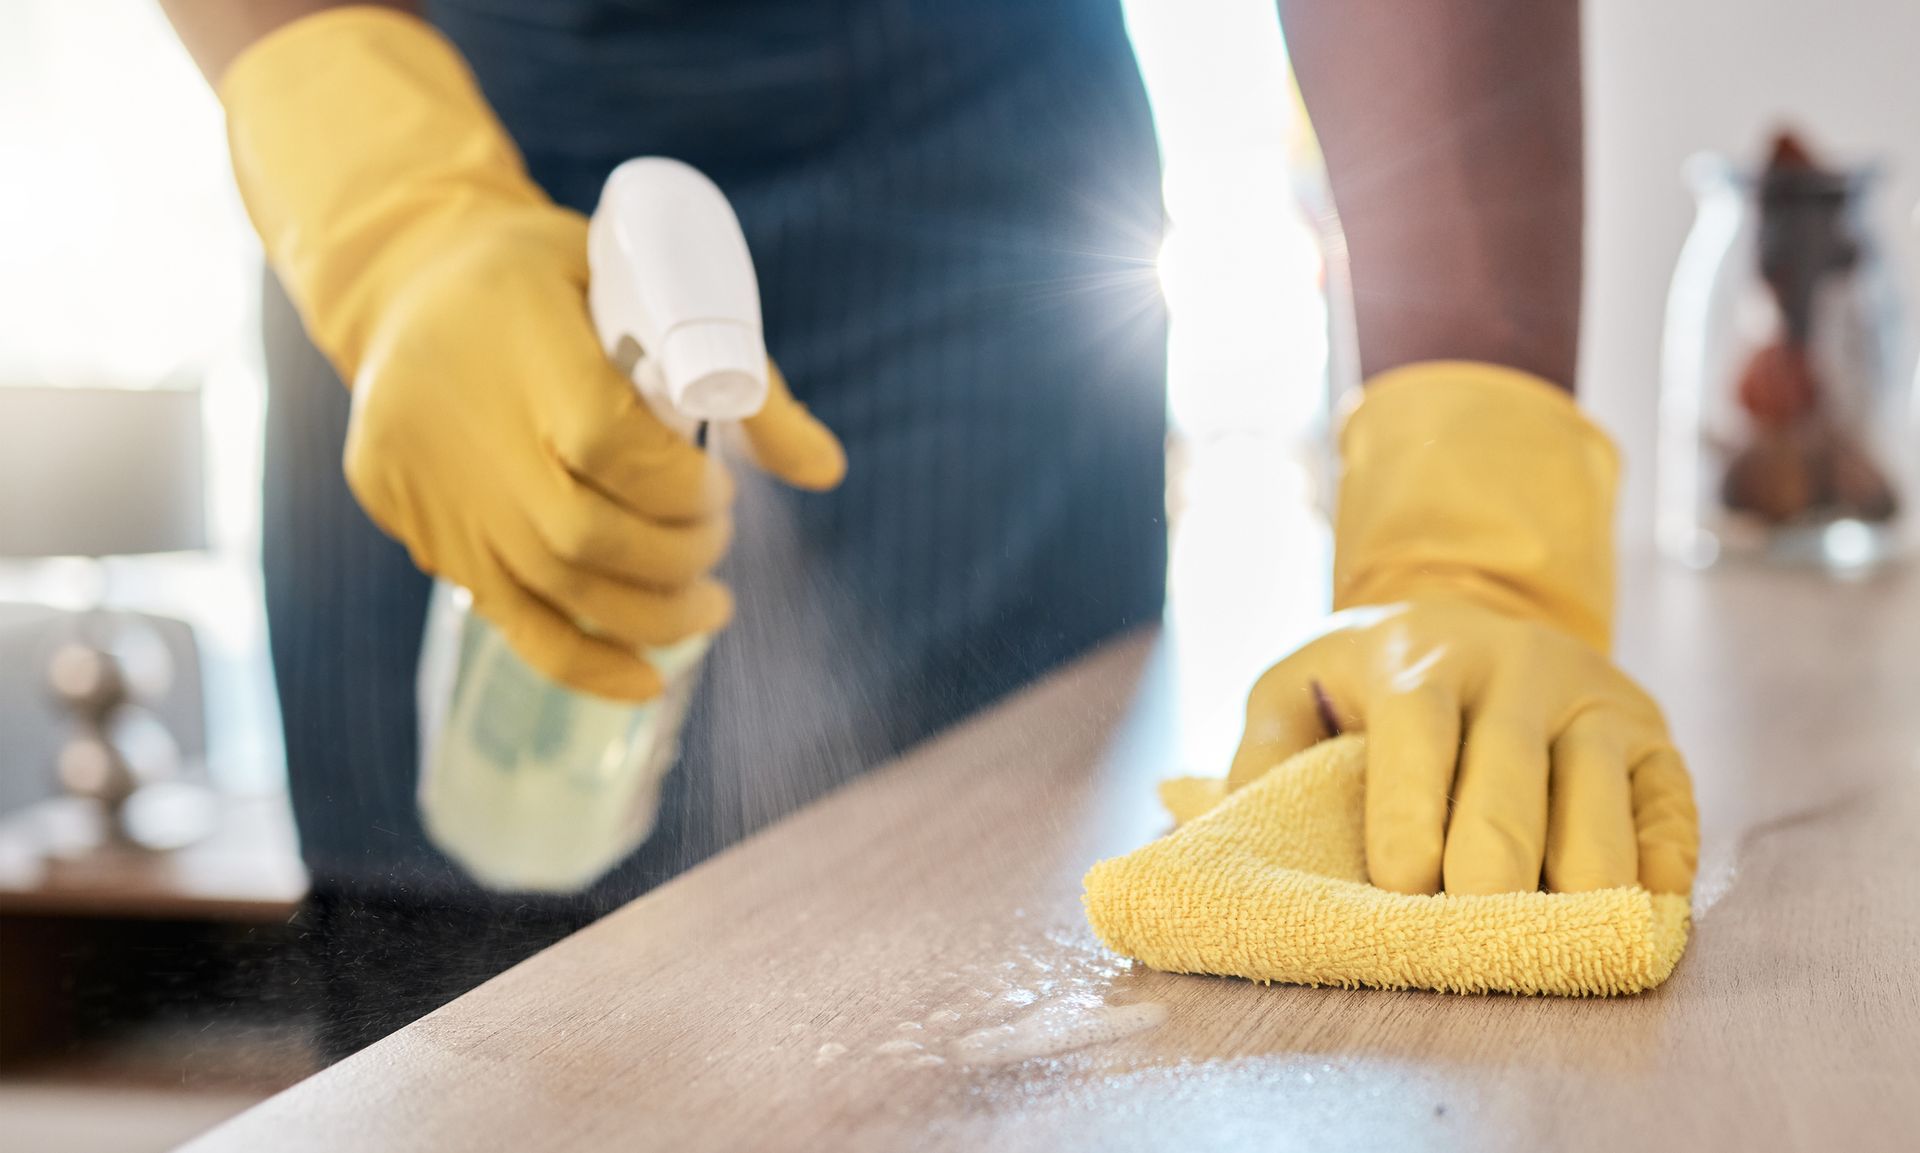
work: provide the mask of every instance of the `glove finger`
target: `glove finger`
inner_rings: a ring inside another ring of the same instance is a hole
[[[657,521],[639,515],[561,469],[556,469],[555,484],[539,507],[529,510],[531,521],[525,532],[511,532],[502,544],[518,558],[542,551],[569,567],[662,591],[677,589],[714,570],[731,542],[732,520],[725,512],[685,521]]]
[[[659,420],[603,353],[584,309],[570,301],[539,325],[522,326],[545,336],[537,359],[522,361],[543,365],[537,409],[551,453],[570,474],[637,514],[655,520],[693,520],[726,509],[733,498],[733,483],[720,462]]]
[[[793,487],[813,491],[827,491],[837,486],[845,476],[846,464],[844,449],[835,435],[793,397],[781,372],[769,361],[769,390],[766,403],[758,414],[741,423],[750,456],[759,468]]]
[[[1638,855],[1622,718],[1606,711],[1590,710],[1579,714],[1552,744],[1545,878],[1548,891],[1577,892],[1629,886],[1639,878]]]
[[[1369,875],[1374,886],[1399,893],[1430,894],[1440,891],[1449,797],[1460,752],[1460,707],[1452,695],[1435,687],[1425,686],[1381,696],[1369,704],[1367,717],[1368,753],[1365,793],[1365,839]]]
[[[548,214],[541,226],[552,231],[542,250],[566,259],[565,273],[578,291],[567,294],[545,294],[521,302],[524,321],[498,334],[503,341],[525,341],[505,363],[540,366],[537,387],[529,390],[537,420],[554,456],[576,477],[641,516],[665,521],[698,519],[729,507],[734,489],[722,464],[659,420],[641,400],[632,382],[614,367],[602,347],[588,309],[587,220],[575,212]]]
[[[499,629],[511,648],[521,659],[548,678],[570,688],[604,698],[637,702],[653,699],[663,691],[664,682],[657,671],[631,648],[581,631],[571,621],[502,571],[492,575],[473,589],[476,610]]]
[[[1639,884],[1653,892],[1686,894],[1691,891],[1699,853],[1698,819],[1689,776],[1679,752],[1664,744],[1641,759],[1632,769],[1631,780],[1633,819],[1637,831]]]
[[[628,387],[625,397],[603,398],[591,409],[585,407],[556,425],[551,437],[551,452],[574,478],[642,517],[663,521],[694,520],[724,511],[732,503],[735,486],[722,463],[661,423]]]
[[[727,625],[733,610],[731,594],[720,584],[705,577],[666,591],[623,582],[565,562],[543,548],[512,552],[497,550],[493,557],[513,582],[586,633],[632,648],[673,644],[697,634],[715,632]]]
[[[1254,685],[1248,696],[1245,727],[1227,779],[1228,791],[1244,787],[1289,757],[1331,736],[1322,717],[1324,689],[1318,687],[1325,672],[1318,641],[1272,666]]]
[[[1450,894],[1484,894],[1538,890],[1542,871],[1548,813],[1548,744],[1537,712],[1508,702],[1471,714],[1454,793],[1454,807],[1448,829],[1443,865],[1445,891]]]

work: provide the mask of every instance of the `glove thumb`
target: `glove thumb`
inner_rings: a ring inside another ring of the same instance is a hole
[[[769,391],[765,405],[758,414],[741,423],[751,458],[760,469],[793,487],[813,491],[827,491],[839,485],[846,471],[845,451],[836,436],[793,397],[778,367],[769,362]]]

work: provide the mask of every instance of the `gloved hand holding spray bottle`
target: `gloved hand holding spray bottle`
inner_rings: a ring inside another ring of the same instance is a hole
[[[518,658],[500,632],[474,612],[466,592],[443,581],[436,584],[418,675],[422,759],[418,799],[432,840],[482,883],[502,890],[571,891],[585,886],[637,847],[653,828],[661,781],[678,756],[680,731],[711,636],[704,633],[644,654],[666,684],[662,696],[640,703],[604,699],[557,684]],[[603,347],[660,421],[692,440],[705,422],[744,420],[758,413],[768,396],[768,370],[756,277],[741,229],[721,190],[694,168],[665,158],[639,158],[622,164],[609,176],[588,229],[589,306]]]
[[[795,399],[764,355],[757,284],[740,228],[720,190],[682,163],[643,159],[615,171],[594,221],[555,202],[536,181],[454,45],[416,15],[354,4],[293,19],[245,49],[218,78],[237,183],[268,260],[314,342],[353,393],[341,463],[345,483],[371,522],[405,547],[414,565],[444,581],[417,687],[426,720],[422,814],[434,840],[483,883],[502,889],[566,891],[589,883],[648,835],[660,777],[670,765],[694,669],[733,608],[727,590],[709,575],[729,544],[731,475],[688,438],[700,420],[741,418],[743,456],[761,471],[791,487],[822,492],[840,483],[846,459],[836,437]],[[320,565],[367,563],[361,553],[320,554]],[[336,800],[352,820],[355,796]]]

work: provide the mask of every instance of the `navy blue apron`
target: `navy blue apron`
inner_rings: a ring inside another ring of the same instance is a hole
[[[721,573],[738,594],[738,620],[715,646],[653,837],[628,861],[578,899],[510,902],[510,917],[428,845],[415,810],[414,672],[428,583],[358,511],[339,474],[348,396],[304,340],[282,297],[268,292],[269,404],[264,548],[271,631],[296,817],[316,888],[316,933],[346,940],[352,923],[379,929],[376,951],[395,964],[433,948],[395,945],[394,933],[439,923],[473,957],[456,973],[418,981],[426,1008],[1119,632],[1159,617],[1164,593],[1165,317],[1152,270],[1162,231],[1158,148],[1117,0],[440,0],[428,12],[465,53],[536,177],[558,202],[590,212],[607,171],[630,155],[673,155],[713,176],[740,215],[760,279],[769,349],[802,399],[845,441],[850,471],[838,492],[811,496],[744,481],[736,544]]]

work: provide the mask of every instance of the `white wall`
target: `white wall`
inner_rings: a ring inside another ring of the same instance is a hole
[[[1667,282],[1693,212],[1679,169],[1688,154],[1705,149],[1755,156],[1773,125],[1787,120],[1803,127],[1812,146],[1842,161],[1884,157],[1889,169],[1878,206],[1881,239],[1905,284],[1909,318],[1920,314],[1920,223],[1914,216],[1920,201],[1920,0],[1586,0],[1589,165],[1588,286],[1582,389],[1587,403],[1620,440],[1629,460],[1623,524],[1626,547],[1645,547],[1651,538],[1653,499],[1652,468],[1660,337]]]

